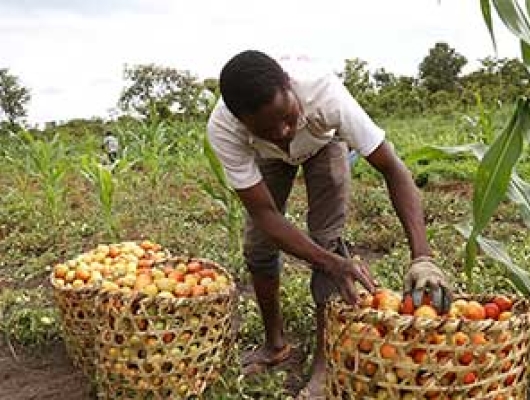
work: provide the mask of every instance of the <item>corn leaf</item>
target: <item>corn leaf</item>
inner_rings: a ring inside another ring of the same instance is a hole
[[[520,39],[530,45],[530,24],[524,10],[519,4],[517,0],[492,0],[499,16],[507,28]],[[528,9],[528,2],[527,7]]]
[[[524,138],[530,129],[530,101],[525,98],[519,98],[514,113],[506,127],[489,148],[480,163],[474,183],[473,208],[473,227],[466,245],[466,273],[472,288],[473,284],[472,270],[476,259],[478,242],[477,238],[491,218],[501,200],[506,196],[512,176],[512,171],[522,151]]]
[[[452,158],[456,155],[467,153],[471,153],[480,160],[487,150],[487,146],[482,143],[471,143],[455,146],[439,146],[429,145],[413,151],[404,158],[407,163],[415,163],[422,160],[438,160],[446,158]]]
[[[525,181],[514,171],[508,188],[508,196],[510,200],[517,204],[520,208],[521,213],[524,221],[527,226],[530,227],[530,185]]]
[[[497,52],[497,48],[496,41],[494,33],[493,26],[490,0],[481,0],[480,3],[481,3],[481,7],[482,15],[487,27],[490,34],[493,45],[495,52]]]
[[[505,197],[511,178],[513,168],[521,153],[523,146],[523,139],[530,129],[530,100],[521,98],[518,102],[513,116],[504,130],[496,139],[483,157],[478,169],[474,185],[473,208],[473,228],[472,237],[478,235],[486,226],[501,200]]]
[[[211,168],[214,173],[219,184],[220,184],[227,190],[231,190],[231,189],[228,183],[225,175],[224,170],[211,145],[208,139],[207,135],[205,135],[203,141],[203,151],[206,156]]]
[[[492,239],[488,239],[478,234],[475,242],[486,255],[499,262],[505,266],[508,277],[512,283],[522,294],[526,296],[530,295],[530,273],[515,264],[506,251],[505,247],[502,243]],[[471,235],[472,228],[468,224],[457,224],[455,227],[460,234],[469,240]]]
[[[522,40],[521,41],[521,52],[523,61],[526,65],[529,70],[530,68],[530,44]]]
[[[481,249],[490,257],[501,263],[506,267],[509,279],[514,285],[524,296],[528,296],[530,293],[530,273],[516,265],[511,259],[502,243],[492,239],[487,239],[479,235],[477,241]]]

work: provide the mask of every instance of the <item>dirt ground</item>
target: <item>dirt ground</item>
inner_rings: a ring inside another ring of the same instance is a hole
[[[57,343],[47,348],[32,351],[19,349],[15,349],[16,360],[8,346],[0,343],[0,400],[6,400],[85,400],[97,398],[91,393],[89,383],[78,370],[74,368],[68,358],[63,343]]]
[[[59,341],[43,348],[31,349],[19,346],[13,347],[7,345],[0,335],[0,400],[95,400],[97,397],[87,378],[72,364],[68,356],[63,342]],[[294,396],[304,385],[302,370],[305,359],[305,355],[302,349],[295,347],[292,356],[286,361],[275,368],[287,372],[285,389]],[[248,296],[252,295],[252,288],[248,285],[237,286],[241,294]],[[0,290],[8,285],[0,280]],[[39,285],[47,284],[47,282],[38,281]],[[240,324],[237,319],[234,324]]]
[[[30,352],[27,350],[15,349],[16,360],[8,346],[0,343],[0,400],[93,400],[97,398],[88,381],[71,363],[66,353],[64,345],[61,341],[45,349],[41,349]],[[289,360],[277,367],[287,372],[286,389],[294,395],[303,387],[301,371],[305,356],[300,349],[296,348]]]

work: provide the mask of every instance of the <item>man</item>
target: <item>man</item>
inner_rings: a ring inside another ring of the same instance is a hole
[[[247,211],[245,231],[244,256],[252,277],[253,284],[265,327],[265,344],[242,360],[245,372],[250,373],[281,362],[289,356],[290,347],[285,340],[279,298],[280,250],[307,261],[312,267],[311,290],[317,309],[317,342],[310,381],[302,394],[312,399],[324,398],[325,367],[324,350],[324,305],[330,294],[337,290],[347,302],[353,303],[357,300],[354,284],[359,281],[368,291],[374,291],[374,283],[365,265],[347,257],[341,237],[345,222],[350,192],[349,149],[353,149],[383,174],[394,207],[407,235],[413,262],[406,273],[404,291],[412,292],[416,303],[421,302],[423,290],[429,290],[437,309],[448,309],[450,300],[450,290],[444,275],[433,262],[426,237],[424,221],[419,195],[409,172],[384,138],[384,131],[377,127],[351,96],[339,79],[333,73],[323,73],[317,68],[311,68],[309,62],[294,63],[291,69],[283,69],[275,60],[258,51],[245,51],[233,57],[223,68],[220,77],[221,98],[212,112],[208,124],[209,139],[225,170],[228,179],[236,191]],[[283,215],[297,169],[302,165],[308,200],[308,236],[287,221]]]
[[[104,151],[106,151],[108,158],[110,164],[113,164],[117,160],[119,148],[119,143],[117,138],[109,131],[107,131],[104,137],[102,147]]]

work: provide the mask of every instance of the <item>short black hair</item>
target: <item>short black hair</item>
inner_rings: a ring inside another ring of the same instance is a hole
[[[244,115],[252,114],[258,111],[260,107],[272,101],[275,95],[278,90],[285,90],[289,88],[289,77],[281,67],[274,59],[262,52],[254,50],[247,50],[236,55],[227,62],[223,68],[220,75],[220,91],[227,108],[238,118]]]

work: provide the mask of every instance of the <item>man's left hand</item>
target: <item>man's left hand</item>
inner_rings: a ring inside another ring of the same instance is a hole
[[[452,291],[444,273],[434,263],[432,257],[422,256],[413,260],[410,267],[405,276],[404,281],[404,293],[411,293],[415,307],[421,306],[423,297],[426,291],[430,293],[432,305],[441,313],[448,313],[452,298]]]

